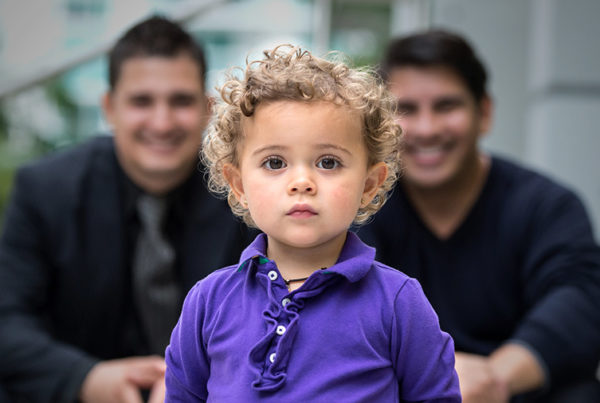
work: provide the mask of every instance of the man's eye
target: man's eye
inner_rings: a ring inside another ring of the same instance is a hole
[[[328,170],[337,168],[340,165],[338,161],[332,158],[324,158],[317,162],[317,167]]]
[[[138,107],[146,107],[151,105],[153,100],[149,97],[145,96],[137,96],[135,97],[131,97],[130,100],[131,105]]]
[[[196,102],[196,98],[192,96],[186,95],[177,95],[179,96],[174,96],[170,101],[172,106],[179,107],[187,107],[195,104]]]
[[[414,104],[410,103],[399,102],[397,105],[396,109],[396,113],[400,116],[405,116],[410,114],[414,114],[416,112],[417,108]]]
[[[464,98],[456,96],[458,97],[450,97],[441,99],[434,103],[433,107],[436,112],[445,113],[452,112],[460,108],[465,106],[467,101]]]
[[[458,103],[452,102],[445,102],[443,103],[438,104],[440,105],[436,105],[436,110],[440,112],[447,112],[455,110],[459,105]]]
[[[263,164],[267,169],[272,170],[278,170],[283,168],[286,166],[283,160],[282,160],[278,158],[268,158]]]

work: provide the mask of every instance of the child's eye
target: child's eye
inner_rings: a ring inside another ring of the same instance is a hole
[[[275,157],[269,157],[268,159],[263,162],[263,165],[266,169],[271,170],[278,170],[283,168],[287,166],[286,165],[285,163],[282,159]]]
[[[334,169],[339,167],[340,165],[339,161],[333,158],[329,157],[324,157],[326,158],[323,158],[317,162],[317,167],[323,169],[329,170]]]

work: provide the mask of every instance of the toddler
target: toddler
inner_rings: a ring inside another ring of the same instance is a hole
[[[250,402],[460,402],[459,386],[454,367],[454,347],[451,337],[440,330],[437,317],[417,281],[374,260],[375,251],[347,229],[353,224],[362,224],[381,207],[396,179],[400,164],[400,128],[394,123],[394,101],[373,74],[349,68],[344,63],[318,58],[300,49],[285,45],[264,53],[263,59],[248,63],[243,78],[230,77],[221,90],[222,102],[204,140],[203,153],[212,190],[227,197],[233,212],[263,232],[242,254],[238,264],[218,270],[196,284],[188,296],[166,352],[167,401]]]

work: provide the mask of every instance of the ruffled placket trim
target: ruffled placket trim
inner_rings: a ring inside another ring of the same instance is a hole
[[[287,370],[298,330],[300,313],[305,304],[304,300],[320,293],[339,276],[331,276],[332,272],[326,271],[315,272],[299,289],[289,293],[283,279],[274,262],[263,256],[253,256],[247,264],[249,269],[254,269],[256,279],[264,288],[267,294],[266,305],[262,313],[262,318],[265,324],[266,333],[252,348],[248,356],[249,364],[256,377],[252,384],[252,388],[261,392],[274,392],[283,387],[288,377]]]

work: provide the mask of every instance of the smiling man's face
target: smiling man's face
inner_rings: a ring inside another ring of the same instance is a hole
[[[389,77],[389,88],[398,100],[398,121],[403,130],[406,150],[404,157],[405,169],[403,179],[413,186],[423,188],[433,188],[445,185],[459,178],[478,158],[478,143],[480,136],[488,130],[490,120],[488,99],[477,102],[463,81],[450,69],[443,67],[402,67],[391,71]]]
[[[124,62],[117,82],[113,91],[106,95],[103,105],[107,119],[113,128],[118,158],[124,170],[136,184],[151,193],[163,193],[169,191],[187,178],[198,163],[198,154],[202,139],[202,135],[208,121],[210,110],[208,100],[204,93],[202,77],[197,64],[190,56],[182,54],[176,57],[134,57]]]

